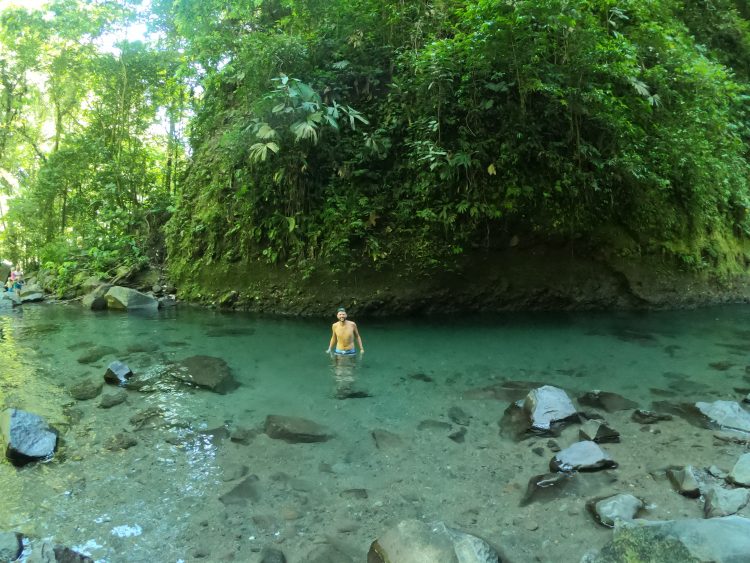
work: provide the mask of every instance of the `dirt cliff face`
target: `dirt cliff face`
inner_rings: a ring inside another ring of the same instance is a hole
[[[718,275],[715,271],[683,271],[675,264],[657,257],[638,258],[604,257],[575,252],[570,248],[539,247],[476,252],[466,256],[453,269],[425,272],[360,269],[347,274],[319,271],[305,277],[281,267],[239,262],[217,267],[190,280],[177,280],[179,298],[225,308],[300,316],[326,315],[342,305],[361,315],[375,316],[483,311],[532,310],[570,310],[680,308],[731,302],[747,301],[750,297],[750,276],[745,272]]]

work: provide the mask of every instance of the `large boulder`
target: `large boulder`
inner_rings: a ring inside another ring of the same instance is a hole
[[[599,552],[585,555],[580,563],[628,563],[638,561],[652,561],[662,563],[740,563],[750,561],[750,519],[736,516],[702,519],[689,519],[670,521],[657,521],[635,520],[631,522],[621,521],[616,524],[612,541]]]
[[[4,285],[9,275],[10,275],[11,267],[9,266],[5,263],[1,261],[0,262],[0,285]]]
[[[112,286],[108,284],[102,284],[90,291],[82,298],[82,305],[85,309],[94,310],[103,310],[107,309],[107,300],[105,296]]]
[[[156,311],[158,308],[158,301],[150,296],[133,289],[120,286],[113,286],[106,293],[105,298],[109,309],[133,311],[133,310],[146,311]]]
[[[33,283],[28,283],[18,290],[19,297],[23,303],[30,302],[36,302],[43,301],[45,296],[43,290],[40,285]]]
[[[499,563],[500,559],[496,550],[485,541],[477,537],[448,527],[442,522],[429,524],[416,520],[404,520],[386,532],[371,544],[368,554],[367,563]]]
[[[57,435],[39,415],[13,408],[9,408],[0,414],[0,429],[6,448],[6,457],[15,465],[20,466],[33,461],[47,459],[53,455],[57,445]]]
[[[181,381],[222,394],[235,389],[238,385],[234,379],[227,363],[221,358],[202,355],[197,355],[189,357],[178,362],[170,369],[170,374],[175,378]]]

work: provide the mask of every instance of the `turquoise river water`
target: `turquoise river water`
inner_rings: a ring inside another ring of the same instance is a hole
[[[712,433],[677,418],[647,428],[630,420],[631,411],[606,413],[607,421],[621,433],[622,442],[604,446],[620,467],[588,476],[587,486],[520,507],[529,478],[549,470],[548,437],[515,442],[500,434],[499,421],[518,390],[538,383],[560,386],[573,398],[594,389],[616,392],[648,409],[654,401],[739,400],[749,391],[750,307],[736,306],[674,312],[471,315],[421,319],[356,318],[367,352],[351,364],[337,365],[325,353],[334,316],[328,319],[270,318],[181,307],[150,316],[87,312],[74,305],[31,304],[0,314],[0,408],[15,407],[39,414],[60,431],[60,447],[52,460],[19,468],[0,461],[0,531],[16,531],[78,549],[100,562],[259,561],[266,545],[282,551],[290,562],[335,560],[365,562],[370,543],[394,524],[408,517],[441,522],[488,539],[511,561],[578,561],[587,550],[603,546],[612,532],[596,523],[584,507],[588,499],[608,493],[633,492],[648,501],[647,518],[701,517],[701,503],[677,495],[658,474],[667,465],[717,466],[728,471],[744,446],[717,441]],[[240,387],[224,395],[171,383],[146,392],[129,389],[127,401],[111,408],[98,408],[100,398],[76,402],[67,390],[83,378],[101,379],[110,361],[123,360],[139,375],[197,354],[219,357],[226,361]],[[322,443],[292,444],[269,438],[263,431],[266,415],[305,417],[329,428],[334,438]],[[117,433],[134,437],[136,443],[126,450],[106,447]],[[449,438],[461,425],[448,415],[452,408],[466,414],[462,440]],[[571,427],[556,440],[563,447],[579,439]],[[390,432],[388,443],[376,443],[373,432]],[[158,413],[149,419],[132,418],[143,412]]]

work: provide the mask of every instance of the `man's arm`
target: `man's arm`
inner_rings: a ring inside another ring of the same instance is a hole
[[[353,323],[353,331],[358,343],[360,351],[360,353],[364,353],[364,350],[361,337],[358,330],[356,323]]]
[[[332,325],[332,334],[330,342],[329,341],[329,346],[326,352],[330,354],[337,340],[336,334],[335,331],[335,325],[336,324]]]

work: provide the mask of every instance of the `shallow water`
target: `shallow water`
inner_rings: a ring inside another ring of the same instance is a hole
[[[750,308],[742,306],[655,313],[469,315],[427,319],[357,319],[367,352],[354,361],[336,365],[325,353],[333,319],[303,320],[218,313],[185,307],[150,316],[85,312],[71,305],[29,305],[0,316],[0,406],[25,409],[42,415],[61,432],[61,447],[52,461],[16,469],[5,460],[0,465],[0,530],[14,530],[79,549],[100,561],[256,561],[263,546],[280,548],[291,562],[312,560],[323,549],[338,549],[338,557],[364,562],[370,543],[393,524],[408,517],[443,522],[492,541],[512,561],[578,561],[586,551],[606,543],[612,533],[594,522],[583,506],[592,497],[631,491],[649,502],[646,518],[702,517],[701,503],[675,494],[658,471],[671,464],[731,469],[743,446],[714,440],[713,433],[676,419],[649,428],[630,421],[630,411],[604,414],[622,436],[622,443],[604,445],[620,468],[586,475],[582,484],[551,500],[518,506],[531,476],[546,472],[552,455],[545,437],[515,442],[499,435],[498,422],[515,395],[497,386],[506,380],[554,384],[574,397],[593,389],[617,392],[649,409],[652,401],[739,400],[750,385],[746,372],[750,347]],[[226,395],[171,384],[151,393],[128,391],[127,402],[109,409],[97,408],[100,398],[75,402],[65,389],[83,377],[101,378],[109,362],[120,358],[139,375],[197,353],[224,358],[240,386]],[[336,436],[325,443],[291,444],[271,439],[261,431],[268,414],[305,417],[328,427]],[[454,406],[471,416],[463,443],[448,438],[460,427],[447,415]],[[108,450],[106,441],[122,431],[136,437],[138,444],[121,452]],[[141,426],[130,423],[132,415],[154,406],[161,413]],[[371,432],[383,429],[400,437],[399,443],[376,445]],[[227,434],[241,428],[255,430],[246,443],[231,441]],[[244,493],[224,496],[248,475],[258,476]],[[556,441],[563,447],[578,440],[577,429],[570,427]],[[114,349],[92,363],[79,362],[103,345]]]

